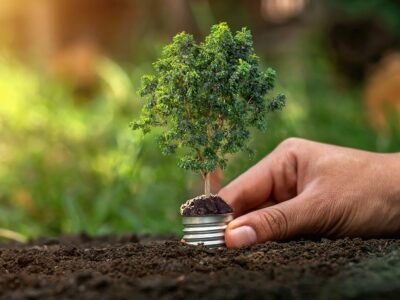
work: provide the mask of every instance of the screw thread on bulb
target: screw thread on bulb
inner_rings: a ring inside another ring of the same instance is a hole
[[[233,220],[233,213],[228,214],[214,215],[199,216],[193,217],[183,217],[184,234],[183,239],[187,244],[194,245],[200,245],[202,244],[210,248],[221,247],[225,247],[225,230],[229,222]]]

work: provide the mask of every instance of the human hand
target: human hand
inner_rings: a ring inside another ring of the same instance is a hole
[[[368,237],[400,236],[400,154],[380,154],[319,143],[296,138],[290,138],[281,143],[275,150],[254,166],[220,190],[219,195],[232,207],[237,218],[230,223],[225,233],[227,247],[240,247],[271,240],[282,240],[294,237],[311,235],[316,236],[339,237],[349,236]]]

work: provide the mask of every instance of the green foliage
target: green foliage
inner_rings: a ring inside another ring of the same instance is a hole
[[[45,235],[52,236],[67,232],[87,232],[91,234],[102,234],[122,232],[178,232],[180,223],[177,212],[182,201],[188,195],[187,186],[192,183],[183,170],[176,170],[175,161],[160,154],[151,136],[144,139],[139,131],[133,135],[127,124],[132,116],[140,111],[139,102],[137,106],[132,105],[131,96],[134,92],[131,84],[141,78],[133,73],[131,78],[116,64],[106,60],[98,66],[101,85],[91,99],[81,98],[73,93],[71,88],[17,62],[0,56],[0,97],[2,101],[0,108],[0,228],[5,228],[31,236]]]
[[[266,113],[281,109],[286,102],[283,94],[266,102],[264,97],[274,88],[276,75],[274,70],[269,68],[265,71],[260,70],[258,57],[254,52],[251,32],[244,28],[233,35],[226,22],[211,27],[211,32],[202,43],[196,44],[192,35],[183,32],[176,35],[171,43],[164,48],[160,59],[154,63],[156,74],[143,76],[140,95],[148,100],[142,111],[140,120],[132,123],[132,129],[141,129],[147,134],[154,126],[164,129],[158,139],[163,155],[173,154],[178,148],[183,148],[184,152],[179,163],[180,167],[207,174],[218,167],[225,168],[228,155],[240,151],[251,151],[247,144],[249,140],[251,126],[264,131]]]

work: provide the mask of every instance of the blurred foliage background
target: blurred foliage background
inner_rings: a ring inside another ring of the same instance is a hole
[[[252,146],[258,152],[254,158],[241,154],[232,157],[228,169],[214,173],[213,184],[214,192],[267,154],[283,139],[294,136],[373,151],[387,152],[400,150],[399,114],[400,110],[400,85],[399,22],[400,2],[395,0],[346,1],[276,0],[229,1],[193,0],[35,0],[1,0],[0,13],[0,235],[18,233],[26,237],[86,231],[90,234],[102,234],[128,232],[145,233],[180,233],[179,206],[187,199],[202,192],[201,176],[187,173],[177,167],[175,158],[162,156],[152,136],[145,137],[128,129],[129,122],[137,117],[143,102],[137,95],[140,76],[151,71],[151,64],[159,55],[162,47],[176,33],[183,30],[193,33],[197,39],[202,39],[214,23],[226,20],[235,31],[244,26],[249,27],[254,35],[256,50],[265,65],[274,68],[278,74],[278,91],[287,94],[288,104],[284,111],[270,118],[266,135],[255,131]]]

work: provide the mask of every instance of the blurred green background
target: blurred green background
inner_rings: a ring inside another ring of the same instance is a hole
[[[1,0],[0,14],[0,228],[19,233],[26,237],[84,231],[92,235],[124,232],[147,233],[177,233],[181,230],[179,206],[187,199],[202,192],[201,176],[178,169],[175,157],[163,157],[152,136],[143,137],[141,133],[131,131],[127,125],[138,116],[143,102],[137,95],[141,75],[152,71],[151,65],[174,34],[183,30],[193,33],[199,41],[207,34],[212,24],[226,20],[235,31],[246,25],[253,32],[256,50],[265,65],[274,68],[278,74],[277,92],[286,93],[288,100],[287,107],[281,112],[268,118],[268,133],[254,132],[252,147],[258,152],[253,158],[240,154],[233,156],[227,169],[215,179],[214,189],[228,182],[266,155],[286,137],[296,136],[339,145],[381,152],[400,151],[399,113],[400,109],[400,57],[397,53],[400,39],[400,1],[355,1],[259,0],[246,1],[168,0],[137,1],[131,0]]]

